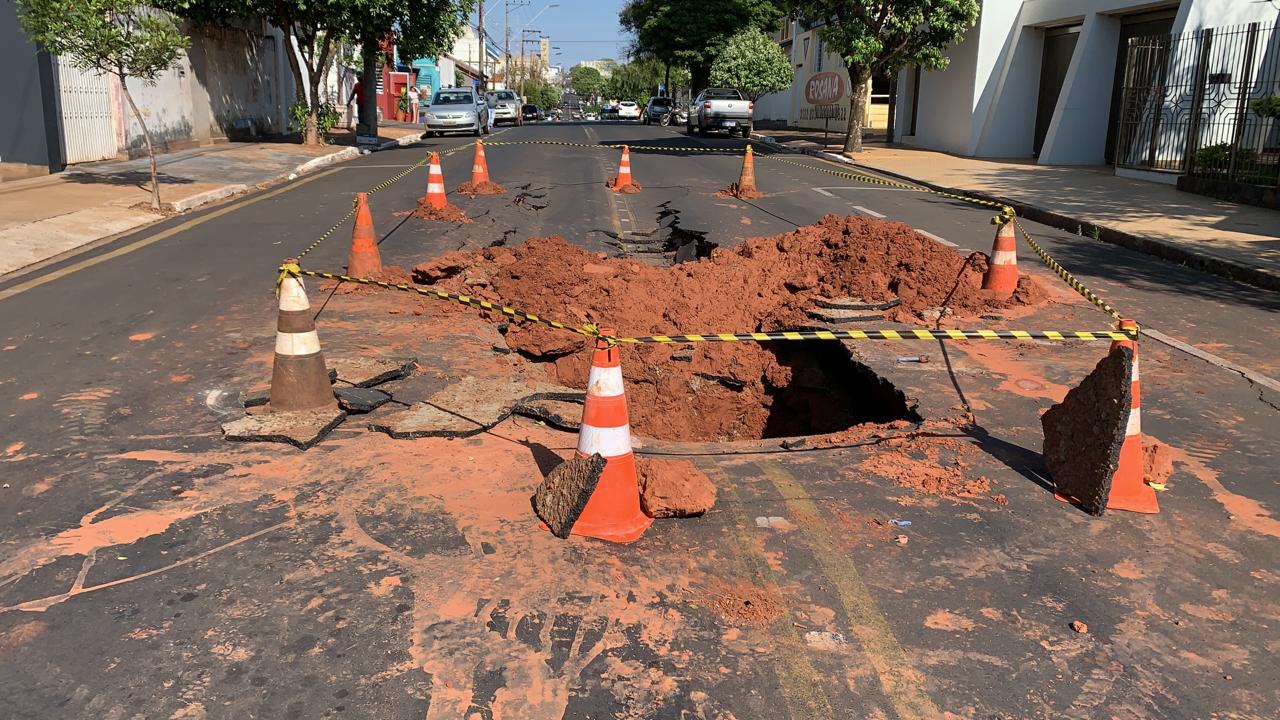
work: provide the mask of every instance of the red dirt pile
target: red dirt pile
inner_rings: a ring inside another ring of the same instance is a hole
[[[1034,279],[1024,276],[1014,297],[1004,301],[980,290],[985,262],[971,262],[900,223],[829,215],[816,224],[776,236],[751,238],[732,250],[717,249],[710,258],[665,269],[590,253],[559,238],[533,239],[518,246],[449,253],[414,267],[414,279],[575,325],[586,322],[616,327],[622,336],[683,333],[750,332],[813,325],[805,313],[815,297],[855,297],[871,303],[902,299],[887,318],[921,324],[921,313],[947,302],[956,319],[1001,308],[1038,302],[1047,293]],[[632,425],[641,433],[663,439],[737,439],[834,431],[842,427],[767,428],[777,390],[799,385],[821,391],[822,374],[795,362],[780,363],[774,352],[807,355],[751,343],[704,343],[692,346],[652,344],[624,346],[622,366],[628,385]],[[589,367],[589,343],[582,337],[543,326],[514,323],[505,334],[508,346],[533,360],[554,363],[551,374],[561,384],[582,387]]]
[[[863,479],[866,473],[890,480],[899,486],[911,489],[918,495],[935,495],[952,499],[981,497],[991,492],[991,481],[983,476],[975,476],[967,459],[980,454],[972,444],[961,439],[909,434],[901,437],[888,439],[882,444],[884,452],[875,452],[857,464],[857,472],[846,473],[852,478]],[[1008,505],[1008,500],[1003,494],[989,496],[998,505]]]
[[[623,187],[619,190],[617,187],[617,181],[616,177],[611,179],[607,180],[605,184],[607,188],[612,189],[625,194],[633,194],[641,192],[642,188],[633,181],[628,185]]]
[[[476,184],[469,181],[458,186],[455,191],[456,193],[470,196],[481,196],[505,194],[507,191],[505,187],[491,181],[486,181]]]
[[[436,208],[430,205],[420,198],[416,208],[412,211],[393,213],[398,217],[409,216],[423,220],[469,224],[473,222],[461,209],[451,204],[441,208]]]
[[[661,460],[649,458],[636,458],[636,466],[641,497],[641,506],[646,515],[656,518],[691,517],[702,515],[713,506],[716,498],[716,488],[707,477],[688,460]]]
[[[748,200],[763,198],[764,194],[754,189],[742,189],[736,182],[716,193],[716,197],[732,197],[737,199]]]

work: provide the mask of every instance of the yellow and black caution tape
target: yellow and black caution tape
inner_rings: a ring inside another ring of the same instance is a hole
[[[1115,319],[1120,320],[1121,316],[1114,308],[1100,298],[1087,287],[1081,283],[1068,271],[1059,264],[1044,250],[1039,245],[1023,227],[1016,217],[1012,220],[1028,244],[1047,266],[1078,293]]]
[[[734,342],[863,340],[1040,340],[1063,341],[1133,340],[1138,330],[1096,330],[1086,331],[954,329],[817,330],[661,335],[626,337],[603,335],[594,324],[588,323],[575,327],[510,307],[459,294],[376,280],[302,269],[295,263],[287,263],[278,268],[280,281],[287,275],[304,276],[367,285],[407,292],[464,305],[586,336],[604,339],[611,344],[647,344],[651,343],[678,344],[704,342]]]

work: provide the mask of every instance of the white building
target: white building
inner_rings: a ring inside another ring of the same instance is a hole
[[[1280,12],[1280,0],[982,0],[981,15],[962,43],[949,49],[950,65],[945,71],[931,72],[908,67],[898,75],[895,140],[904,144],[978,157],[1035,158],[1042,164],[1091,165],[1115,163],[1127,144],[1131,159],[1150,149],[1150,159],[1136,164],[1122,159],[1118,173],[1166,182],[1176,181],[1178,162],[1158,158],[1157,146],[1182,143],[1202,148],[1223,140],[1214,115],[1224,104],[1244,106],[1251,94],[1275,92],[1280,45],[1274,25]],[[1213,52],[1203,40],[1205,28],[1213,28]],[[1126,78],[1131,88],[1129,107],[1122,107]],[[1257,122],[1241,109],[1238,122]],[[1185,82],[1186,88],[1171,93],[1172,82]],[[1150,74],[1134,69],[1147,61]],[[1138,55],[1151,51],[1153,64]]]

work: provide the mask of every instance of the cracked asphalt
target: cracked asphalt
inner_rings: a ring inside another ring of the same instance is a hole
[[[1260,718],[1280,716],[1280,572],[1279,393],[1220,365],[1225,361],[1270,379],[1280,376],[1280,296],[1032,222],[1024,224],[1051,255],[1127,317],[1208,354],[1209,361],[1148,338],[1142,342],[1143,431],[1176,449],[1175,469],[1159,515],[1088,517],[1054,500],[1044,481],[1038,415],[1094,365],[1102,345],[1030,343],[934,345],[929,366],[894,363],[919,344],[861,344],[859,359],[917,398],[927,419],[969,403],[978,422],[961,440],[980,450],[972,468],[1008,500],[921,498],[865,465],[876,446],[753,452],[709,445],[682,449],[722,490],[718,507],[700,519],[661,522],[630,547],[553,541],[528,518],[527,496],[540,471],[572,448],[573,437],[517,420],[470,439],[397,441],[348,426],[306,454],[281,446],[230,446],[219,437],[218,422],[237,413],[236,394],[266,382],[275,320],[271,288],[279,262],[307,246],[350,208],[350,197],[417,163],[427,150],[462,147],[470,138],[441,138],[369,156],[120,237],[53,263],[0,278],[0,611],[0,716],[7,718],[925,718]],[[591,250],[668,264],[681,244],[703,251],[849,212],[905,222],[966,253],[991,248],[990,211],[935,196],[842,179],[814,168],[847,169],[757,145],[756,180],[765,197],[747,202],[714,195],[737,178],[743,139],[701,138],[638,124],[570,123],[516,127],[491,138],[489,169],[508,195],[451,199],[476,221],[462,226],[399,217],[425,189],[425,167],[370,197],[384,262],[407,267],[437,254],[556,234]],[[423,313],[421,337],[400,339],[392,354],[417,356],[426,371],[396,386],[404,402],[432,394],[469,369],[469,358],[501,341],[496,332],[460,338],[438,334],[429,309],[377,310],[368,296],[327,295],[308,285],[329,356],[377,351],[407,314]],[[659,146],[631,153],[641,194],[616,196],[602,186],[616,169],[617,151],[522,141]],[[306,257],[304,268],[340,272],[347,253],[346,226]],[[721,597],[751,598],[774,613],[749,623],[713,610]],[[472,154],[467,149],[443,156],[447,188],[466,181]],[[1099,329],[1107,316],[1077,304],[1057,314]],[[1057,283],[1020,240],[1021,268]]]

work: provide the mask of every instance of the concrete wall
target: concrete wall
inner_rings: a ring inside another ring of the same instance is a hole
[[[27,39],[18,22],[15,5],[11,2],[0,3],[0,61],[6,70],[0,77],[0,97],[4,97],[4,110],[0,112],[0,180],[38,175],[61,169],[56,133],[51,138],[47,132],[46,113],[53,108],[53,84],[51,59]]]
[[[922,73],[916,135],[908,137],[913,69],[901,72],[898,89],[902,112],[896,139],[906,144],[979,157],[1032,157],[1044,32],[1048,28],[1080,24],[1080,35],[1037,162],[1044,164],[1099,164],[1103,163],[1122,15],[1177,7],[1173,33],[1185,33],[1203,28],[1276,21],[1280,11],[1273,3],[1237,0],[983,0],[980,19],[961,44],[950,52],[951,64],[945,71]]]

